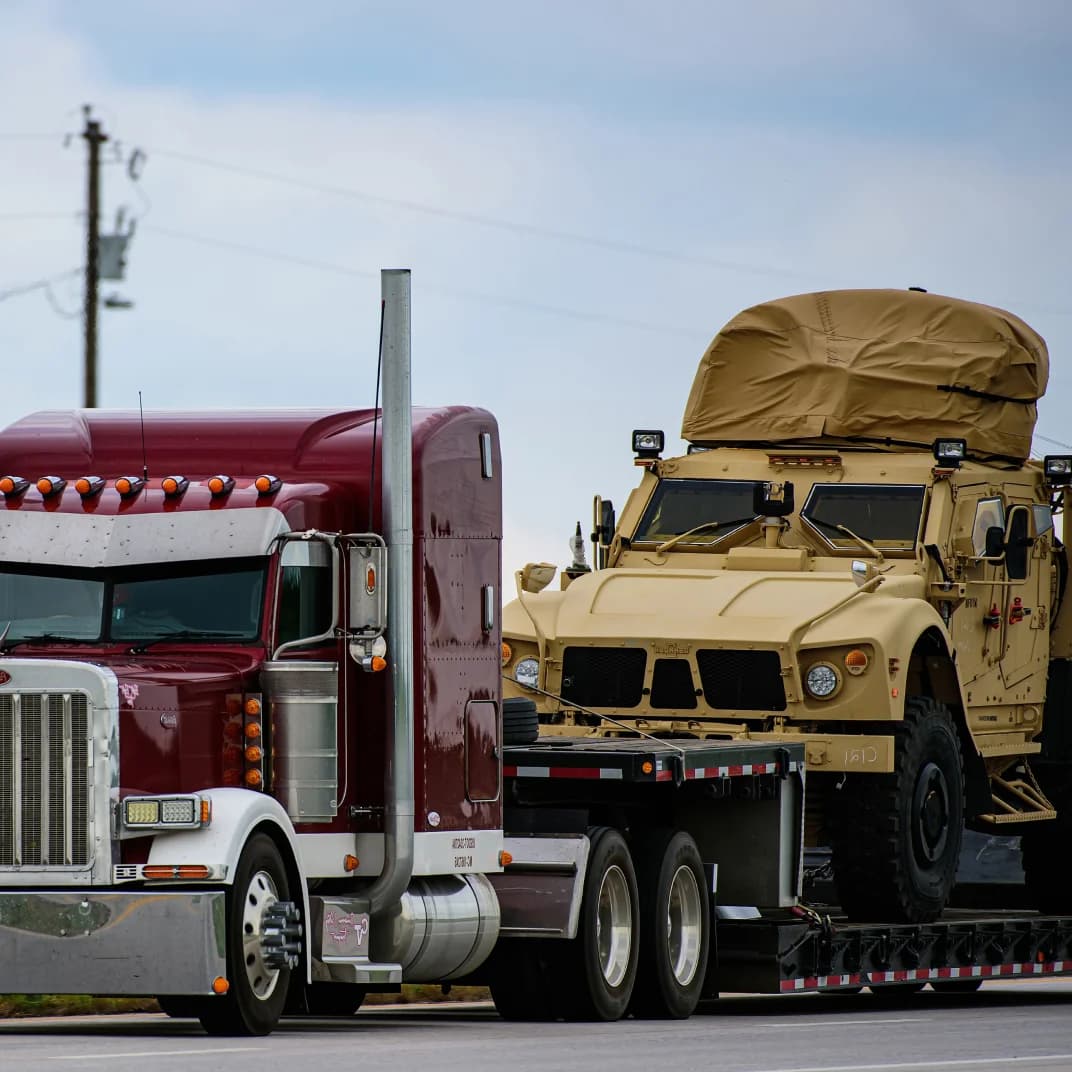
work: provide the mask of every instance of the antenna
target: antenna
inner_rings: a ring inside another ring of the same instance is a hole
[[[141,437],[141,441],[143,458],[143,480],[148,481],[149,472],[147,462],[146,443],[144,421],[144,414],[142,402],[142,393],[139,389],[138,393],[139,401],[139,410]]]

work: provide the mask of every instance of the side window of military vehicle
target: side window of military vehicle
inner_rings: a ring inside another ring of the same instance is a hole
[[[704,526],[696,535],[695,542],[705,544],[717,541],[755,519],[753,504],[754,483],[750,481],[687,479],[663,479],[658,485],[633,536],[633,542],[660,542]],[[683,544],[688,545],[692,540],[684,540]]]
[[[921,485],[875,485],[817,484],[811,489],[800,515],[816,529],[825,541],[840,549],[858,549],[859,545],[844,529],[871,543],[881,545],[883,550],[913,549],[918,538],[926,489]]]
[[[1036,504],[1031,507],[1034,520],[1035,534],[1040,537],[1044,535],[1053,528],[1053,518],[1049,505],[1042,505]]]
[[[280,644],[321,635],[332,627],[332,585],[333,575],[330,550],[325,544],[315,541],[287,542],[282,553],[281,585],[278,603],[278,625],[276,643]]]
[[[1005,523],[1004,507],[1001,498],[989,498],[978,501],[972,532],[972,543],[974,554],[978,557],[984,556],[986,549],[987,530],[996,526],[1004,531]]]
[[[1029,556],[1033,541],[1030,529],[1031,514],[1025,505],[1010,509],[1005,552],[1006,573],[1009,580],[1025,580],[1028,574]]]

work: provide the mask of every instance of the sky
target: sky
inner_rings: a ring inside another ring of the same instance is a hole
[[[1072,7],[1063,0],[827,0],[660,0],[453,1],[255,0],[0,0],[0,428],[32,410],[82,405],[83,105],[90,104],[111,139],[103,151],[103,232],[113,232],[118,210],[137,222],[123,282],[102,286],[133,306],[100,310],[99,405],[108,408],[177,408],[371,405],[374,396],[381,267],[412,269],[414,403],[483,405],[498,417],[503,453],[505,575],[534,559],[566,565],[574,525],[589,533],[595,492],[621,505],[637,478],[629,443],[632,428],[664,428],[670,453],[680,450],[680,417],[698,362],[711,338],[739,309],[783,295],[838,287],[917,287],[1012,309],[1043,335],[1051,351],[1050,391],[1040,405],[1038,455],[1072,443],[1072,194]],[[128,162],[138,149],[141,172],[132,180]]]

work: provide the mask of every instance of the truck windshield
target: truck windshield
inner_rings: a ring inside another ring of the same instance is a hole
[[[659,543],[699,528],[697,532],[680,540],[678,547],[715,543],[738,531],[757,517],[753,509],[754,482],[747,481],[689,479],[663,479],[658,485],[633,537],[633,543],[644,542]],[[726,527],[714,528],[717,523]]]
[[[260,634],[266,567],[264,559],[233,560],[130,567],[113,570],[63,570],[0,564],[0,629],[9,623],[5,643],[40,640],[155,642],[169,637],[202,640],[255,640]]]
[[[857,548],[857,543],[849,533],[839,532],[837,526],[843,526],[866,541],[894,550],[914,548],[919,533],[925,490],[924,486],[904,485],[871,485],[815,484],[800,515],[816,529],[825,541],[838,547]]]

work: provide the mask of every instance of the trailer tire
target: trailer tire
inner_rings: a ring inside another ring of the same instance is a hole
[[[503,745],[508,746],[528,745],[536,741],[539,735],[538,713],[534,699],[523,697],[513,697],[502,700],[502,721]]]
[[[509,938],[499,940],[489,960],[488,983],[497,1011],[504,1020],[519,1022],[549,1021],[556,1019],[554,996],[549,980],[547,948],[551,940],[537,939]]]
[[[619,1019],[627,1012],[636,980],[639,951],[639,918],[637,881],[629,848],[619,831],[606,827],[595,827],[587,831],[591,844],[584,884],[577,937],[572,940],[553,942],[550,981],[554,989],[559,1015],[568,1020],[611,1021]]]
[[[835,881],[841,906],[851,921],[883,919],[893,922],[924,923],[936,920],[949,900],[957,865],[964,822],[964,775],[959,739],[948,708],[925,695],[906,699],[904,722],[898,725],[893,774],[848,776],[843,790],[831,794],[828,817]]]
[[[265,963],[261,938],[265,914],[272,906],[289,899],[289,886],[285,867],[278,847],[268,835],[258,832],[247,842],[239,858],[233,886],[227,891],[226,920],[226,938],[228,973],[231,985],[226,995],[207,1000],[200,1014],[201,1023],[208,1034],[219,1036],[267,1035],[277,1024],[284,1010],[291,973],[287,968],[272,968]]]
[[[638,881],[640,924],[638,971],[629,1012],[640,1018],[683,1019],[691,1015],[699,1001],[707,969],[710,937],[710,905],[702,861],[692,836],[682,831],[660,829],[635,843],[634,852]]]

